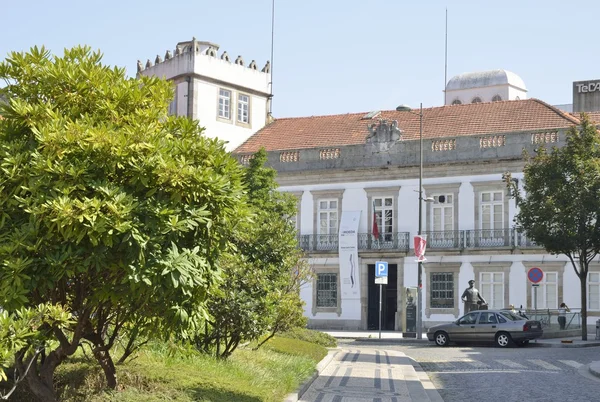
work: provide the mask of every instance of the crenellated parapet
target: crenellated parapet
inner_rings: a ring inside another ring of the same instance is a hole
[[[245,68],[256,71],[259,71],[258,66],[254,59],[246,66],[241,55],[238,55],[236,59],[232,62],[229,54],[225,51],[218,57],[219,45],[209,42],[203,41],[199,41],[194,38],[191,41],[179,42],[173,52],[171,50],[167,50],[163,58],[158,54],[152,63],[151,59],[147,59],[145,66],[139,59],[137,63],[137,73],[141,73],[146,70],[155,66],[170,62],[172,60],[187,55],[191,53],[195,56],[218,58],[223,61],[237,65],[241,68]],[[269,60],[260,71],[261,73],[270,74],[271,69]]]

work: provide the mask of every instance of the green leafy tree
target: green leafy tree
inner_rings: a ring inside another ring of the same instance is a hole
[[[561,148],[554,147],[550,152],[544,147],[539,148],[534,158],[526,154],[527,162],[524,171],[524,194],[520,193],[510,174],[505,174],[505,179],[517,202],[519,210],[515,218],[517,228],[525,232],[529,238],[552,254],[562,254],[568,257],[576,274],[580,280],[582,331],[582,339],[587,341],[587,282],[590,263],[600,251],[600,136],[596,128],[585,114],[581,114],[581,127],[572,127],[568,132],[565,146]]]
[[[296,214],[296,197],[276,191],[276,170],[265,167],[267,158],[265,150],[261,150],[253,156],[249,166],[244,173],[244,182],[247,189],[247,201],[252,218],[239,225],[232,240],[233,247],[221,263],[225,279],[216,296],[209,301],[209,310],[212,318],[196,341],[199,347],[222,358],[228,357],[242,341],[256,340],[266,334],[270,338],[276,333],[307,324],[303,314],[303,304],[299,295],[299,288],[308,277],[308,269],[298,248],[295,226],[288,219]]]
[[[3,118],[0,122],[0,304],[9,314],[37,304],[59,305],[72,314],[72,321],[64,327],[52,326],[46,334],[53,347],[45,350],[45,359],[31,353],[16,353],[16,367],[25,367],[33,360],[33,369],[28,372],[27,381],[33,393],[43,400],[54,400],[53,375],[55,368],[73,353],[82,342],[90,344],[94,356],[102,367],[109,387],[116,388],[117,379],[111,351],[123,328],[139,325],[142,332],[156,334],[174,332],[184,336],[197,330],[206,315],[206,300],[219,277],[218,259],[238,221],[243,197],[242,170],[219,141],[205,138],[197,123],[184,118],[169,117],[166,112],[173,93],[169,82],[149,77],[127,79],[124,69],[102,65],[102,55],[85,47],[66,49],[62,57],[52,55],[45,49],[36,47],[25,53],[12,53],[0,65],[0,77],[7,85],[1,90],[8,101],[0,109]]]

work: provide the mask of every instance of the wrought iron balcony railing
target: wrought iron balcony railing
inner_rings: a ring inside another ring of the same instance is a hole
[[[427,250],[491,249],[496,248],[542,248],[528,238],[524,233],[520,233],[513,228],[503,229],[455,230],[451,231],[431,231],[423,232],[427,237]],[[408,252],[411,247],[412,235],[408,232],[382,233],[377,240],[371,233],[358,233],[358,250],[386,250],[404,252]],[[337,251],[339,247],[339,234],[323,235],[307,234],[309,235],[299,235],[298,239],[300,248],[306,251]]]
[[[427,236],[427,249],[463,249],[465,240],[465,230],[455,230],[453,231],[431,231],[423,232],[423,234]]]
[[[514,247],[514,229],[480,229],[478,230],[466,230],[465,248],[484,248],[507,247]]]
[[[400,232],[398,233],[391,233],[381,234],[377,240],[369,233],[358,233],[358,250],[392,250],[406,252],[409,250],[409,232]],[[306,251],[334,251],[338,250],[339,244],[339,234],[325,235],[318,235],[310,234],[308,235],[299,235],[299,244],[300,248]]]

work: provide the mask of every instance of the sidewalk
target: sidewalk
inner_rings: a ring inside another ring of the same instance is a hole
[[[318,377],[312,381],[306,392],[300,392],[301,399],[287,398],[286,402],[296,401],[305,402],[330,402],[353,401],[396,402],[444,402],[427,375],[418,364],[401,352],[395,351],[382,351],[365,348],[358,349],[348,348],[343,348],[330,352],[329,360],[319,371]]]
[[[413,344],[435,344],[428,340],[425,333],[422,339],[410,338],[403,338],[402,333],[394,331],[382,331],[380,340],[378,331],[322,331],[338,339],[354,339],[363,341],[386,342]],[[595,334],[588,334],[588,341],[582,341],[581,336],[556,338],[538,339],[530,342],[529,346],[544,347],[589,347],[600,346],[600,340],[595,340]],[[567,340],[567,343],[562,342]]]

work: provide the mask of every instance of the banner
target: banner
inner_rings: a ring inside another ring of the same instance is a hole
[[[360,299],[360,273],[358,261],[358,229],[361,211],[342,211],[339,234],[339,259],[341,291],[342,299]]]
[[[424,257],[426,246],[426,235],[417,235],[415,236],[414,237],[414,246],[415,254],[417,258],[416,262],[425,262],[426,258]]]

